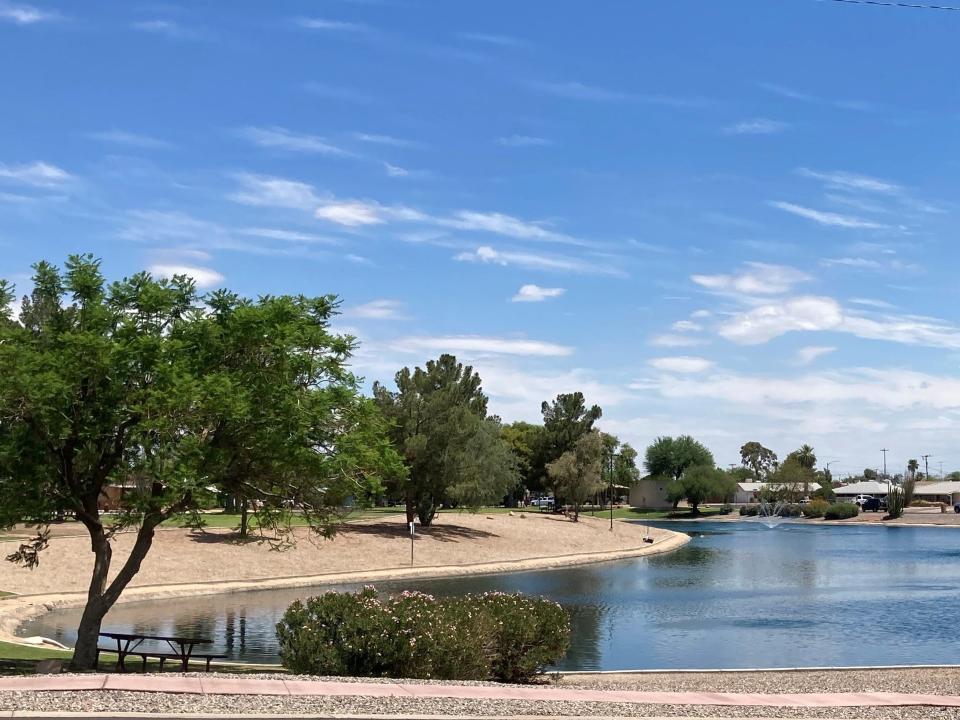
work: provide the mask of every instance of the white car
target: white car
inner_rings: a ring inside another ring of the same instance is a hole
[[[856,496],[853,502],[857,505],[860,506],[868,500],[872,499],[872,495],[861,494]]]
[[[533,507],[545,508],[546,507],[553,507],[556,500],[552,497],[543,497],[532,500],[530,504]]]

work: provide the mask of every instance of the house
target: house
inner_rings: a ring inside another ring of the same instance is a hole
[[[852,484],[833,488],[835,494],[840,501],[851,501],[858,495],[867,495],[881,497],[885,497],[890,491],[890,483],[886,481],[861,481]]]
[[[629,497],[629,503],[631,507],[649,509],[670,509],[674,504],[667,499],[667,487],[669,483],[669,478],[657,478],[648,476],[639,480],[630,488]]]
[[[946,503],[952,506],[960,503],[960,481],[941,481],[943,482],[921,483],[917,483],[914,490],[914,496],[928,501]]]
[[[754,503],[759,501],[759,494],[767,485],[767,483],[759,482],[739,482],[734,497],[734,503],[740,505]]]

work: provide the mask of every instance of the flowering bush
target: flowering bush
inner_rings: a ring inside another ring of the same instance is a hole
[[[476,680],[491,679],[513,682],[527,681],[563,657],[569,643],[569,617],[558,604],[544,599],[497,593],[438,599],[422,593],[408,592],[381,600],[375,589],[369,586],[356,593],[328,593],[292,604],[276,627],[283,664],[294,672],[307,674]]]

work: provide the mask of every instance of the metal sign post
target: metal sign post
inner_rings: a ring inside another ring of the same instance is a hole
[[[411,568],[414,564],[414,547],[415,525],[415,521],[411,521],[409,524],[409,530],[411,542],[410,551],[410,562]]]

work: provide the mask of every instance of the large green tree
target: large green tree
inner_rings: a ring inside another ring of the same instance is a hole
[[[556,496],[564,498],[574,509],[574,521],[578,521],[580,508],[584,503],[605,486],[601,471],[603,442],[598,431],[590,431],[576,441],[573,449],[565,452],[557,459],[548,464],[547,473]]]
[[[777,455],[771,450],[765,447],[760,443],[755,441],[751,441],[744,444],[740,449],[740,453],[742,465],[748,468],[753,472],[755,480],[759,482],[763,481],[777,466]]]
[[[501,426],[501,437],[513,453],[515,458],[519,477],[516,486],[508,491],[510,505],[515,506],[516,501],[524,497],[526,490],[536,487],[537,483],[534,474],[534,466],[537,449],[541,441],[542,427],[525,421],[517,421]]]
[[[502,497],[517,481],[516,459],[501,437],[500,422],[487,418],[487,398],[482,390],[480,377],[472,367],[461,365],[453,355],[443,354],[439,359],[428,361],[425,368],[404,368],[395,375],[396,392],[378,383],[373,386],[374,398],[391,427],[390,434],[396,447],[404,457],[408,473],[393,487],[405,500],[408,522],[418,517],[422,525],[429,526],[445,500],[474,506]]]
[[[64,273],[44,261],[35,265],[34,288],[17,321],[0,321],[0,528],[23,522],[38,528],[38,535],[7,559],[34,567],[47,545],[47,524],[65,512],[80,522],[89,535],[94,564],[71,667],[79,671],[94,668],[100,622],[138,572],[151,547],[157,526],[173,515],[194,511],[210,485],[244,489],[266,506],[264,524],[287,536],[294,512],[320,532],[332,533],[336,507],[348,497],[361,500],[379,488],[379,474],[400,469],[371,402],[362,399],[345,365],[353,347],[351,339],[330,334],[329,322],[336,309],[336,298],[274,297],[252,302],[225,296],[206,307],[188,277],[156,281],[145,273],[108,285],[92,256],[70,256]],[[252,323],[260,337],[234,346],[259,358],[268,387],[251,388],[250,360],[238,363],[224,351],[223,323]],[[103,516],[98,501],[109,484],[125,485],[123,513]],[[112,568],[112,537],[124,528],[136,533],[132,549],[119,568]],[[0,284],[0,319],[6,315],[14,297],[11,285]]]
[[[686,500],[694,515],[698,514],[700,504],[711,498],[727,501],[731,499],[736,491],[736,481],[732,475],[711,465],[697,464],[686,468],[680,477],[673,480],[667,487],[667,497],[676,506],[680,500]]]
[[[550,485],[546,468],[549,463],[559,458],[566,452],[573,450],[578,440],[593,430],[595,422],[602,416],[602,409],[596,405],[587,408],[583,393],[578,391],[573,393],[560,394],[551,402],[544,401],[541,405],[543,425],[532,463],[531,478],[536,490]]]
[[[659,437],[646,449],[645,458],[645,465],[649,474],[655,476],[679,480],[687,468],[695,466],[716,466],[711,452],[702,444],[689,435],[684,435],[676,438],[670,437]]]
[[[817,459],[814,449],[809,444],[804,444],[798,449],[790,453],[787,457],[788,460],[795,460],[802,468],[813,471],[816,465]]]

